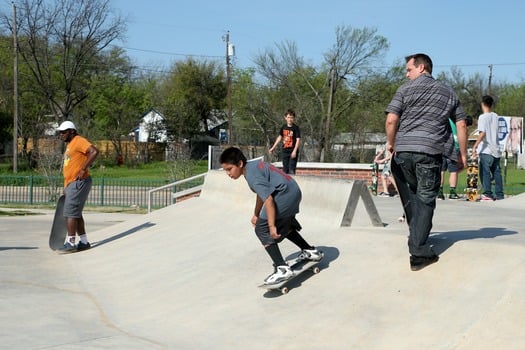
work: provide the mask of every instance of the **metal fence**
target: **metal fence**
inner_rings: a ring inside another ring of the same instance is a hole
[[[187,192],[192,188],[200,188],[204,182],[205,174],[196,176],[187,181],[170,182],[158,180],[122,179],[102,178],[93,178],[92,188],[86,204],[88,206],[124,207],[157,208],[161,208],[175,203],[180,192]],[[54,204],[63,192],[63,177],[29,176],[9,176],[0,176],[0,203],[7,204],[26,204],[30,205],[45,204]]]

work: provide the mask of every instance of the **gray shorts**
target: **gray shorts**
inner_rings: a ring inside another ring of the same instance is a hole
[[[290,232],[295,231],[300,231],[302,227],[299,223],[295,218],[295,216],[277,219],[276,220],[276,225],[277,231],[281,236],[278,240],[271,237],[268,223],[269,222],[265,219],[258,218],[255,228],[255,233],[261,242],[264,246],[272,244],[281,242]]]
[[[92,185],[92,181],[91,177],[87,177],[89,178],[74,181],[69,184],[64,191],[65,197],[63,216],[70,218],[78,218],[82,217],[82,213],[85,203],[87,199]]]
[[[444,172],[448,170],[451,174],[452,173],[458,172],[459,168],[457,164],[457,162],[445,157],[443,157],[442,168],[441,166],[441,171]]]

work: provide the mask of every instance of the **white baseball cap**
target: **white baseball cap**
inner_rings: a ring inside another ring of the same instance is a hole
[[[57,130],[60,131],[66,131],[64,130],[72,129],[76,130],[76,127],[73,122],[69,121],[64,121],[58,128]]]

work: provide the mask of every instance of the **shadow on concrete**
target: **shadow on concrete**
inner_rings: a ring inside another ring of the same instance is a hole
[[[98,247],[105,244],[109,243],[127,236],[142,230],[148,228],[155,226],[156,224],[149,222],[147,222],[140,225],[134,227],[125,231],[100,241],[95,242],[92,244],[92,248]]]
[[[429,237],[429,241],[433,246],[435,253],[439,255],[447,250],[457,242],[466,240],[481,239],[493,239],[500,236],[505,236],[517,234],[517,231],[510,231],[505,228],[499,227],[485,227],[478,230],[448,231],[441,233],[434,233]]]
[[[30,250],[39,249],[39,247],[18,247],[14,246],[16,247],[0,247],[0,251],[13,250]]]
[[[316,248],[320,250],[324,253],[324,257],[318,266],[322,273],[324,269],[328,268],[331,262],[335,260],[339,257],[339,251],[336,247],[316,246]],[[292,290],[299,287],[308,279],[315,274],[311,271],[305,271],[291,281],[287,285],[288,289],[292,292]],[[264,297],[269,298],[273,298],[278,297],[284,295],[278,290],[269,290],[264,293]],[[299,252],[288,255],[286,260],[290,260],[294,259],[298,256]]]

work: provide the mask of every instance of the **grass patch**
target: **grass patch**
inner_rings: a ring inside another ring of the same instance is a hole
[[[38,215],[42,215],[42,213],[38,213],[33,211],[23,210],[11,210],[7,211],[3,210],[0,210],[0,216],[21,216]]]
[[[199,161],[188,160],[186,161],[170,162],[160,161],[132,166],[125,165],[121,166],[107,166],[95,164],[89,171],[92,177],[101,177],[119,179],[129,178],[147,180],[161,180],[171,182],[207,172],[208,168],[207,160]],[[15,174],[18,176],[43,175],[39,170],[20,170]],[[0,175],[14,175],[9,164],[0,164]],[[61,174],[57,170],[57,175]]]
[[[505,195],[515,195],[520,194],[525,192],[525,170],[521,169],[517,169],[515,164],[509,160],[509,164],[507,165],[506,174],[503,165],[503,159],[502,162],[502,174],[504,185],[503,183],[504,191]],[[466,174],[466,170],[459,173],[458,178],[457,193],[461,195],[465,193],[464,191],[467,187]],[[447,193],[449,192],[449,186],[448,182],[449,174],[448,172],[445,173],[444,188],[444,192]],[[478,181],[478,186],[481,187],[480,181]]]

